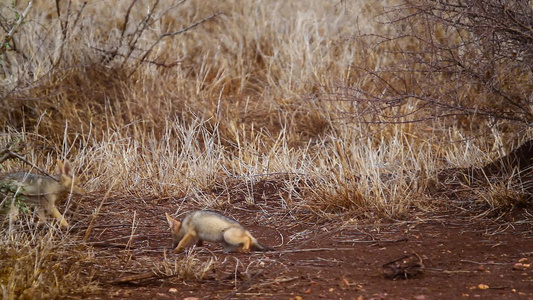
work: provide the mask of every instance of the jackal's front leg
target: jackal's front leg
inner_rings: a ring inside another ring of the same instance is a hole
[[[70,227],[69,226],[64,216],[58,211],[57,207],[54,206],[48,209],[51,214],[60,222],[60,226],[66,228]]]
[[[59,221],[61,227],[67,228],[69,225],[66,220],[64,216],[60,213],[55,204],[56,197],[53,195],[42,202],[38,213],[40,218],[41,216],[41,208],[46,211]],[[46,216],[44,216],[44,221],[46,221]]]
[[[178,253],[182,251],[192,240],[196,239],[196,235],[191,233],[186,233],[184,237],[182,238],[178,244],[178,245],[174,250],[174,252]]]
[[[47,210],[44,206],[40,205],[39,206],[37,209],[38,222],[39,226],[43,225],[46,223],[47,219],[46,212]]]

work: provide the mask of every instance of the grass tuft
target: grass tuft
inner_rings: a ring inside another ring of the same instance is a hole
[[[41,228],[30,227],[24,230],[20,228],[13,230],[6,228],[2,228],[0,234],[0,252],[2,256],[0,263],[0,288],[3,299],[54,299],[63,295],[72,294],[82,294],[93,293],[99,290],[98,285],[91,280],[90,265],[92,258],[90,251],[74,238],[63,234],[54,228]]]

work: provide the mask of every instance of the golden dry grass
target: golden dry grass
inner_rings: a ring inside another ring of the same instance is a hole
[[[428,180],[436,177],[438,169],[451,166],[479,166],[508,151],[531,134],[526,129],[518,139],[511,128],[496,122],[491,124],[466,118],[410,123],[426,116],[414,114],[420,105],[415,98],[378,116],[373,105],[349,100],[363,97],[361,89],[373,94],[386,93],[386,86],[364,71],[391,67],[405,58],[394,50],[412,48],[408,41],[400,40],[397,45],[373,45],[377,39],[359,37],[366,35],[384,35],[396,31],[391,25],[375,23],[373,17],[383,12],[383,7],[397,1],[210,1],[141,1],[89,1],[60,2],[60,18],[54,1],[35,2],[13,37],[12,49],[2,50],[0,146],[17,139],[26,143],[25,155],[40,166],[51,166],[57,157],[68,158],[87,179],[85,188],[95,192],[113,189],[113,193],[140,196],[179,197],[188,196],[202,208],[219,205],[208,194],[223,178],[237,178],[243,182],[264,174],[285,174],[287,189],[294,189],[285,205],[310,209],[318,215],[331,218],[347,213],[370,217],[408,218],[414,207],[426,208]],[[425,88],[439,94],[438,75],[424,83],[425,77],[412,75],[407,81],[384,72],[384,78],[409,90]],[[4,36],[27,6],[28,1],[0,4]],[[175,32],[203,20],[202,24],[182,34],[157,40],[162,33]],[[24,168],[20,162],[8,161],[2,165],[2,172]],[[15,281],[6,285],[8,298],[21,293]],[[485,95],[472,87],[463,91],[466,100]],[[503,193],[496,187],[490,205],[496,205]],[[396,115],[405,115],[393,123],[383,122]],[[13,247],[2,243],[1,251],[12,251]],[[482,137],[474,139],[478,128],[482,128]],[[32,238],[21,238],[21,243],[27,243]],[[153,44],[153,50],[141,60]],[[66,292],[58,288],[54,293]]]

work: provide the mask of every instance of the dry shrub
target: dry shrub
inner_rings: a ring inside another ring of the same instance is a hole
[[[528,26],[532,9],[527,1],[457,1],[409,0],[388,8],[377,20],[392,27],[393,32],[363,36],[377,45],[371,50],[391,58],[376,68],[366,67],[365,71],[371,78],[370,85],[354,86],[351,100],[370,110],[358,111],[357,117],[369,122],[395,122],[432,120],[436,118],[451,119],[447,124],[469,131],[486,132],[482,125],[489,124],[489,120],[497,120],[491,125],[509,123],[520,129],[531,121],[532,115],[529,103],[533,87],[530,67],[532,38]]]
[[[516,182],[516,178],[515,180],[509,180],[508,182],[502,181],[489,185],[488,189],[480,192],[479,195],[480,201],[491,209],[501,211],[508,211],[517,207],[526,207],[530,204],[533,203],[530,192],[524,188],[524,183],[526,187],[531,187],[531,182]]]
[[[35,228],[30,228],[25,231],[14,231],[4,227],[1,232],[0,253],[3,257],[0,261],[0,283],[2,294],[2,299],[53,299],[70,294],[90,293],[98,290],[96,283],[91,280],[92,274],[88,271],[92,258],[88,249],[73,238],[62,235],[54,228],[40,230]]]
[[[205,280],[215,268],[216,257],[212,257],[204,261],[200,259],[190,252],[187,255],[179,259],[170,260],[166,258],[160,263],[156,263],[154,269],[155,273],[165,276],[174,277],[181,280]]]
[[[351,167],[357,180],[344,179],[336,182],[336,188],[346,184],[362,192],[364,198],[368,197],[365,191],[374,191],[370,196],[369,207],[383,202],[382,209],[393,215],[406,210],[398,208],[417,201],[410,200],[392,201],[396,198],[422,198],[420,192],[426,189],[428,178],[435,178],[435,167],[485,165],[488,160],[503,156],[530,137],[529,125],[533,115],[530,103],[533,90],[531,64],[533,38],[530,32],[532,8],[529,1],[462,1],[406,0],[386,7],[375,19],[385,29],[357,33],[355,38],[361,41],[362,53],[369,59],[354,67],[353,76],[359,80],[346,81],[345,85],[336,90],[321,89],[317,97],[323,99],[321,106],[332,113],[334,129],[339,129],[339,116],[343,122],[361,124],[355,127],[373,143],[358,160],[368,160],[372,151],[382,152],[384,147],[394,147],[401,154],[395,157],[391,166],[396,166],[392,172],[383,174],[384,168],[371,166],[358,169],[352,167],[354,155],[344,165],[340,159],[337,165]],[[361,188],[358,182],[367,168],[380,174],[372,177],[370,188]],[[497,201],[491,197],[490,205],[506,206],[504,197]],[[508,187],[507,192],[513,195],[515,188]],[[410,163],[411,158],[419,161],[414,164]]]

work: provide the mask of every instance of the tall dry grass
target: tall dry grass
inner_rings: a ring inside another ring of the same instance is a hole
[[[293,173],[304,174],[330,187],[323,191],[309,190],[311,203],[332,197],[349,198],[339,211],[368,207],[387,215],[402,214],[423,187],[425,179],[434,175],[436,166],[443,167],[443,160],[453,165],[480,164],[488,159],[485,149],[494,148],[501,154],[507,152],[501,141],[505,128],[494,127],[486,142],[471,141],[459,123],[436,122],[409,124],[421,116],[409,113],[417,108],[417,102],[395,108],[389,115],[406,115],[401,124],[387,124],[375,107],[348,101],[359,96],[357,87],[375,92],[382,88],[371,75],[361,71],[392,65],[402,57],[398,53],[370,45],[368,41],[357,37],[366,34],[383,35],[397,29],[373,21],[372,17],[381,13],[386,2],[362,3],[306,3],[302,1],[248,3],[233,1],[207,3],[167,1],[120,2],[110,9],[98,2],[60,4],[59,18],[54,2],[35,3],[14,37],[14,51],[4,51],[3,111],[6,140],[19,138],[29,143],[36,162],[57,155],[74,157],[90,179],[87,185],[94,190],[108,188],[113,180],[120,179],[116,190],[128,193],[179,197],[191,194],[201,194],[210,188],[219,176],[249,176],[271,173]],[[203,20],[207,21],[184,34],[163,38],[141,62],[142,57],[163,33],[174,32]],[[3,15],[14,21],[28,2],[20,2],[14,7],[3,5]],[[370,113],[372,125],[366,117],[357,118],[361,112]],[[470,157],[459,162],[458,157]]]
[[[449,166],[481,165],[516,145],[507,142],[511,135],[508,127],[493,124],[488,135],[473,140],[475,132],[461,120],[412,122],[427,116],[416,114],[419,102],[412,100],[383,114],[376,104],[351,101],[366,96],[361,90],[374,94],[385,93],[387,87],[371,71],[389,67],[405,58],[395,50],[406,49],[391,43],[386,47],[371,38],[396,32],[397,28],[372,19],[397,1],[203,1],[142,0],[138,1],[35,1],[5,49],[1,50],[0,97],[0,146],[17,139],[27,144],[26,156],[38,165],[50,167],[57,157],[70,159],[87,180],[85,188],[96,193],[113,187],[113,193],[179,198],[187,196],[200,208],[217,206],[209,193],[224,177],[250,182],[261,175],[286,174],[286,189],[291,191],[284,204],[287,209],[306,209],[329,219],[348,213],[375,218],[408,218],[414,207],[427,209],[427,185],[440,169]],[[28,5],[28,1],[0,4],[0,37],[13,28]],[[413,76],[408,81],[384,74],[390,82],[413,86],[423,85],[426,78]],[[6,295],[20,295],[19,282],[2,280]],[[34,238],[13,238],[21,244],[1,244],[4,252],[23,247]],[[22,162],[9,161],[2,165],[2,172],[23,168]],[[163,37],[165,33],[177,32],[196,23],[200,24],[181,34]],[[58,287],[55,293],[66,292]]]

